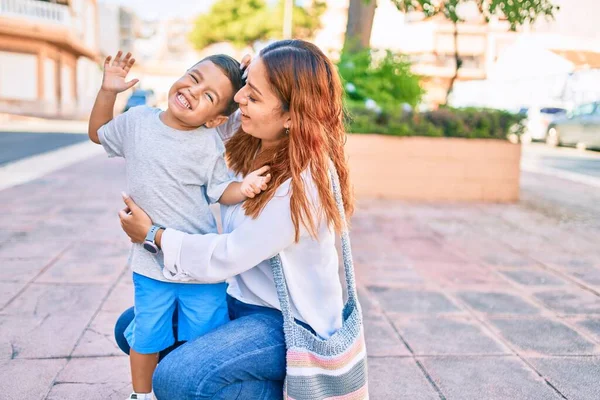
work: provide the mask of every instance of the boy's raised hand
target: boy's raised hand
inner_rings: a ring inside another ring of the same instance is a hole
[[[262,176],[264,174],[269,170],[269,166],[264,166],[257,170],[250,173],[246,176],[242,182],[240,190],[241,190],[242,194],[248,198],[254,198],[258,194],[267,189],[267,185],[271,179],[271,175],[269,174]]]
[[[120,93],[132,87],[138,83],[139,79],[134,79],[127,82],[125,79],[129,71],[135,62],[135,59],[131,57],[131,53],[127,53],[124,58],[121,58],[122,52],[119,50],[111,64],[111,56],[109,56],[105,59],[104,66],[104,71],[102,85],[102,90],[115,93]]]

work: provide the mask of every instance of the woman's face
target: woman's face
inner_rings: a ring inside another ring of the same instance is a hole
[[[242,115],[241,124],[244,132],[262,140],[264,144],[278,141],[285,133],[286,128],[290,127],[291,123],[289,112],[282,112],[281,103],[277,95],[272,89],[267,77],[267,70],[261,58],[257,58],[250,64],[247,78],[246,85],[239,90],[233,99],[239,104]]]

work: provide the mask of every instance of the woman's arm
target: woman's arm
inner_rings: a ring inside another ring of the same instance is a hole
[[[206,283],[220,282],[246,271],[277,254],[294,242],[295,234],[290,211],[289,182],[281,186],[256,219],[247,219],[230,234],[188,234],[172,229],[158,232],[156,239],[164,254],[165,267],[163,272],[167,278],[174,280],[186,280],[191,278]],[[128,197],[125,201],[129,209],[121,211],[120,216],[123,229],[134,242],[142,242],[152,224],[150,218]]]

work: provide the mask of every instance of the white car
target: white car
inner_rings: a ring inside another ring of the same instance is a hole
[[[566,115],[567,111],[565,108],[557,107],[545,107],[541,108],[535,107],[527,109],[522,109],[521,112],[527,112],[527,117],[524,122],[525,126],[525,131],[522,137],[522,141],[526,143],[533,141],[545,141],[549,126],[553,121]]]

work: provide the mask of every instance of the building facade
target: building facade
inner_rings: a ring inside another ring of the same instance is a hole
[[[28,0],[0,0],[0,113],[18,114],[54,118],[78,118],[87,116],[101,77],[98,65],[98,32],[96,0],[60,0],[50,1]]]

